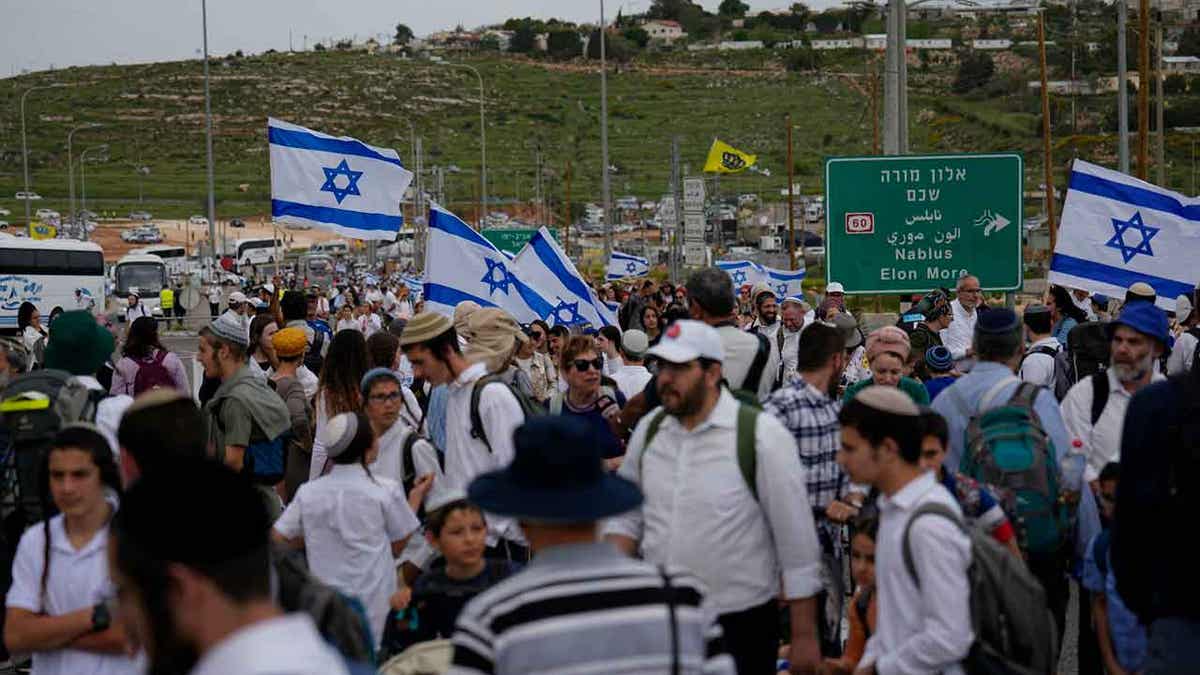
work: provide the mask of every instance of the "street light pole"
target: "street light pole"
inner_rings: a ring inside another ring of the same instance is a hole
[[[50,83],[52,84],[34,86],[26,90],[21,96],[20,101],[21,135],[23,164],[25,203],[25,215],[27,227],[31,220],[31,208],[29,196],[30,190],[30,182],[25,115],[25,105],[27,96],[34,91],[44,89],[59,87],[64,85],[57,83]]]
[[[76,131],[103,126],[98,123],[88,123],[76,127],[70,130],[67,137],[68,160],[69,176],[69,213],[71,218],[75,218],[75,193],[73,171],[72,138]]]
[[[81,154],[80,166],[81,170],[81,210],[86,210],[86,180],[85,165],[88,153],[97,150],[102,151],[107,151],[109,145],[103,144],[85,149]],[[86,228],[83,230],[86,232]]]
[[[604,1],[600,0],[599,7],[600,11],[599,44],[601,87],[601,127],[602,197],[604,212],[604,258],[606,262],[612,255],[611,191],[609,171],[607,100],[606,35],[606,27],[604,13]]]
[[[209,238],[213,266],[217,263],[215,217],[214,172],[211,106],[209,70],[209,59],[207,33],[207,21],[206,0],[202,0],[203,64],[204,97],[205,109],[207,194],[207,213],[209,224]]]

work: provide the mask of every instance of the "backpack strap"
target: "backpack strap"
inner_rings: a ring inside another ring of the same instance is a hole
[[[955,523],[964,534],[968,533],[966,527],[959,516],[946,505],[934,501],[920,505],[907,520],[902,537],[902,554],[905,567],[910,577],[918,588],[920,588],[920,581],[912,555],[910,540],[910,531],[915,521],[920,517],[927,514],[937,515]]]
[[[548,414],[555,416],[561,415],[563,407],[563,393],[556,388],[552,394],[548,402]]]
[[[659,572],[663,581],[668,611],[671,648],[671,675],[680,675],[680,647],[679,630],[676,609],[676,592],[671,583],[671,579],[664,566],[659,565]]]
[[[666,410],[662,409],[651,418],[647,426],[647,431],[643,443],[643,449],[638,460],[638,469],[639,483],[641,483],[642,469],[644,462],[644,458],[651,448],[651,444],[658,432],[667,414]]]
[[[484,387],[492,382],[498,381],[494,376],[488,375],[481,378],[474,383],[471,394],[469,411],[470,417],[470,433],[471,437],[481,440],[485,445],[489,454],[493,454],[493,450],[484,430],[481,416],[479,410],[481,394]]]
[[[980,414],[984,412],[989,408],[992,401],[1004,387],[1011,383],[1016,382],[1020,383],[1022,381],[1015,376],[1010,375],[997,382],[989,388],[981,399],[976,409],[976,414]]]
[[[741,388],[757,395],[762,376],[770,355],[770,342],[766,337],[756,332],[750,333],[757,338],[759,344],[753,361],[742,384]]]
[[[758,501],[756,478],[757,470],[756,428],[759,411],[749,405],[741,404],[738,409],[736,430],[737,440],[737,453],[738,465],[744,480],[754,499]]]
[[[873,585],[864,586],[854,603],[854,608],[864,632],[864,636],[869,639],[871,636],[871,631],[869,619],[869,610],[875,589]]]
[[[1108,376],[1106,371],[1102,371],[1091,376],[1092,389],[1093,397],[1090,414],[1091,425],[1094,427],[1102,415],[1108,401],[1110,392],[1110,385]]]

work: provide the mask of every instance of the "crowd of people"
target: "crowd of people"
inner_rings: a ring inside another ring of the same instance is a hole
[[[895,323],[869,329],[836,282],[806,297],[779,297],[767,286],[737,288],[722,270],[705,267],[678,284],[646,280],[597,286],[598,299],[619,305],[616,326],[522,324],[500,309],[463,301],[450,316],[424,311],[405,285],[367,279],[335,289],[290,288],[278,278],[245,292],[209,295],[213,320],[199,331],[197,395],[178,357],[162,346],[154,317],[134,316],[124,331],[85,309],[62,312],[47,329],[23,308],[19,338],[0,343],[5,481],[5,570],[10,572],[3,636],[10,655],[32,654],[34,674],[368,673],[385,662],[423,664],[412,672],[797,673],[1054,672],[1064,640],[1071,584],[1080,590],[1077,644],[1081,673],[1182,673],[1194,668],[1200,636],[1196,585],[1185,556],[1164,551],[1197,504],[1191,480],[1200,443],[1197,293],[1177,297],[1173,314],[1158,308],[1153,288],[1139,282],[1120,301],[1057,286],[1019,310],[987,301],[977,277],[916,297]],[[1024,609],[1024,615],[994,609],[995,598]]]

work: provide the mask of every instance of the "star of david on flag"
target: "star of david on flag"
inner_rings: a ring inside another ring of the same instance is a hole
[[[1165,310],[1174,311],[1176,298],[1193,290],[1200,276],[1200,200],[1167,190],[1136,178],[1080,160],[1074,160],[1056,244],[1047,280],[1051,283],[1121,298],[1133,283],[1145,282],[1154,288],[1157,295],[1156,304]]]
[[[505,263],[488,258],[485,262],[487,266],[487,271],[481,281],[488,285],[488,296],[492,295],[498,290],[506,294],[509,292],[508,286],[512,279],[506,267]]]
[[[270,154],[272,217],[283,223],[296,223],[333,231],[342,236],[360,239],[393,241],[403,222],[401,203],[414,174],[404,167],[396,150],[371,146],[351,137],[336,137],[273,118],[268,120],[268,140]]]
[[[608,263],[606,273],[607,280],[611,281],[625,278],[646,276],[649,271],[649,261],[645,258],[636,256],[619,251],[613,249]]]
[[[545,227],[542,227],[509,265],[509,270],[517,279],[535,289],[544,298],[558,300],[541,318],[554,323],[587,323],[596,327],[618,324],[615,312],[599,299]]]

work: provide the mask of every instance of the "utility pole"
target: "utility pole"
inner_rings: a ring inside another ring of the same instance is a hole
[[[569,256],[570,232],[570,227],[572,218],[571,207],[571,162],[569,156],[566,160],[564,173],[565,187],[564,222],[563,228],[564,250]]]
[[[203,63],[204,104],[205,110],[207,198],[207,215],[209,223],[209,238],[212,251],[213,264],[217,265],[216,241],[215,190],[212,125],[208,46],[207,35],[207,21],[206,0],[202,0]]]
[[[1128,111],[1126,49],[1128,0],[1117,0],[1118,12],[1117,46],[1118,58],[1118,118],[1119,122],[1118,145],[1119,170],[1127,175],[1130,171],[1129,162]]]
[[[1148,176],[1149,97],[1148,92],[1150,79],[1149,68],[1149,0],[1139,0],[1139,74],[1138,99],[1138,161],[1137,174],[1140,179],[1147,180]]]
[[[414,196],[414,207],[418,215],[414,217],[414,221],[420,220],[420,225],[417,229],[417,239],[419,244],[413,252],[419,268],[424,270],[426,260],[425,255],[428,238],[428,209],[425,208],[424,201],[423,172],[423,138],[417,137],[413,139],[415,151],[416,179],[416,188]]]
[[[539,144],[535,156],[535,169],[536,173],[535,178],[535,222],[539,227],[544,224],[544,207],[542,189],[542,157]]]
[[[1162,23],[1162,14],[1160,9],[1156,14],[1155,36],[1156,44],[1156,53],[1154,75],[1154,79],[1156,87],[1156,116],[1157,138],[1156,155],[1157,179],[1156,184],[1162,187],[1166,186],[1164,149],[1165,139],[1164,116],[1163,44]]]
[[[885,66],[884,155],[906,154],[908,150],[907,100],[906,29],[906,7],[905,0],[888,0],[886,60]]]
[[[1049,96],[1047,78],[1047,67],[1045,45],[1044,18],[1044,11],[1038,11],[1038,35],[1041,84],[1041,97],[1043,136],[1043,153],[1046,209],[1047,219],[1050,235],[1050,248],[1052,253],[1056,245],[1057,229],[1055,218],[1055,211],[1053,173],[1051,154],[1051,127],[1049,113]]]
[[[787,214],[788,224],[787,228],[789,263],[789,269],[794,271],[796,267],[794,228],[794,196],[793,192],[794,176],[792,127],[792,119],[790,112],[785,115],[787,151],[787,178],[788,182],[787,189]]]
[[[601,140],[602,184],[602,197],[604,212],[604,258],[607,262],[611,257],[612,247],[612,232],[611,193],[609,169],[607,94],[606,57],[606,27],[604,15],[604,1],[600,0],[599,6],[600,10],[599,45],[601,80]]]
[[[679,138],[677,135],[672,137],[671,180],[671,196],[674,208],[674,220],[671,224],[671,238],[670,242],[671,260],[671,272],[672,280],[676,282],[681,281],[681,233],[680,229],[681,213],[681,195]],[[665,227],[665,223],[660,224]]]
[[[879,90],[878,92],[879,79],[876,64],[873,60],[868,60],[869,68],[868,84],[870,88],[870,94],[869,98],[872,129],[872,155],[880,155],[880,135],[879,112]]]

